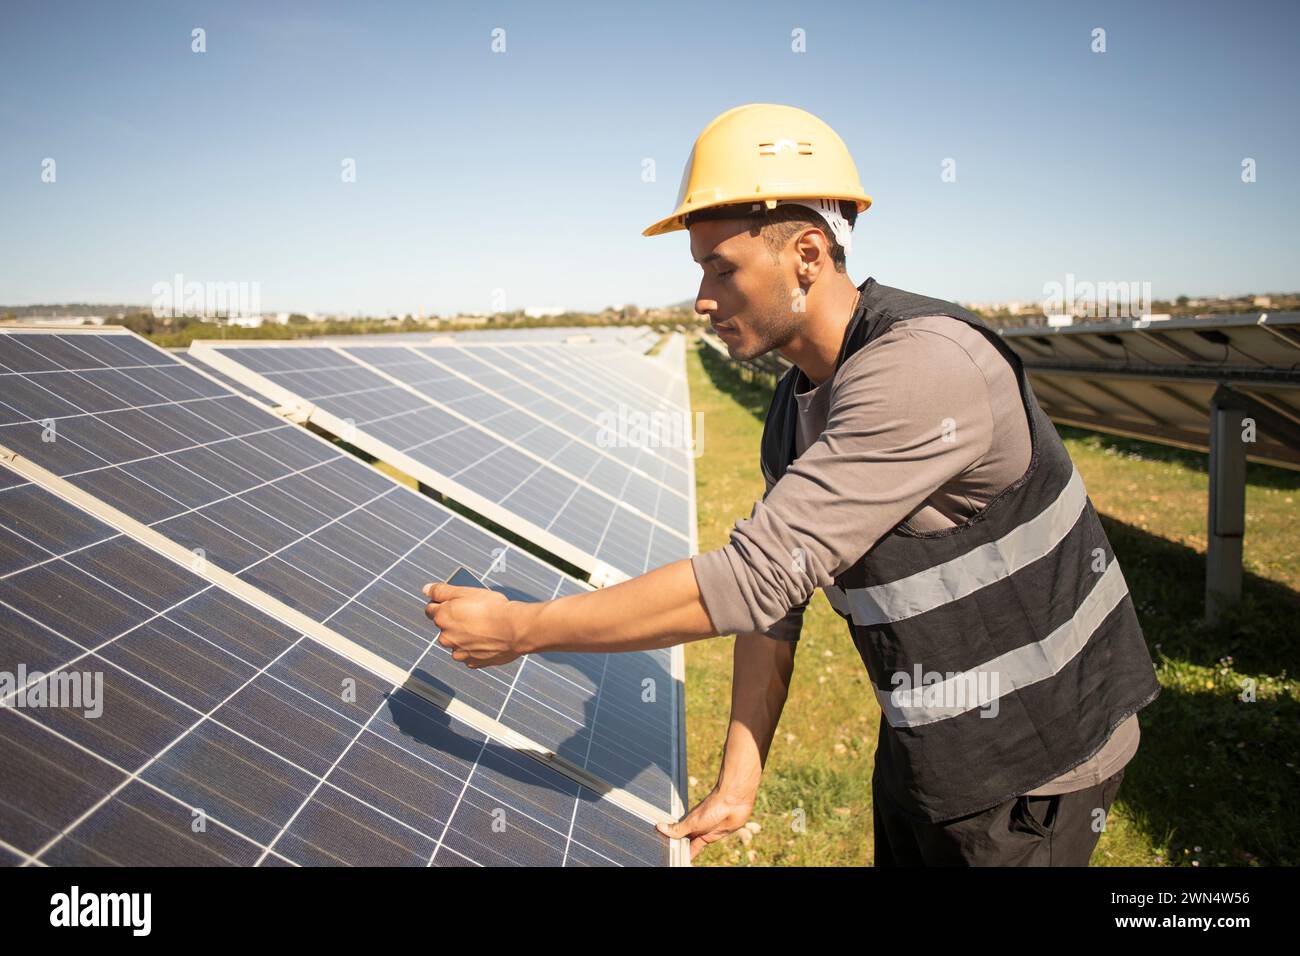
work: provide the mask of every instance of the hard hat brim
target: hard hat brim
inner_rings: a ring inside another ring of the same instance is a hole
[[[682,205],[669,216],[654,223],[643,231],[641,235],[648,237],[687,229],[683,221],[689,213],[701,213],[709,209],[733,206],[744,206],[745,202],[731,199],[726,201],[697,206]],[[765,200],[773,204],[780,201],[790,199],[841,199],[855,202],[859,216],[872,205],[872,198],[867,194],[829,196],[823,193],[812,193],[798,194],[792,193],[777,197],[765,196],[760,200],[752,200],[756,203]],[[737,216],[744,214],[738,211]],[[722,215],[716,218],[727,218]]]

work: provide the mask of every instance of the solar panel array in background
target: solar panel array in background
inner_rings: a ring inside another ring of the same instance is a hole
[[[647,326],[555,326],[506,329],[474,329],[453,332],[433,331],[382,334],[382,342],[394,344],[426,344],[432,341],[453,341],[459,344],[538,342],[589,341],[618,344],[628,350],[643,353],[659,340],[660,334]],[[323,343],[348,345],[360,342],[374,342],[378,337],[372,334],[311,336],[310,341]]]
[[[659,394],[665,383],[661,376],[656,388],[634,382],[632,375],[617,372],[627,357],[586,349],[526,345],[509,347],[481,346],[454,348],[420,348],[421,354],[432,356],[450,366],[458,355],[467,356],[463,371],[488,374],[483,384],[500,394],[552,397],[562,408],[559,412],[547,405],[539,406],[543,414],[570,433],[597,444],[600,440],[602,423],[621,405],[645,411],[681,414],[688,410]],[[644,448],[633,445],[613,445],[608,450],[683,495],[691,494],[688,451],[678,445]],[[629,366],[642,371],[645,360],[636,358]],[[527,391],[512,392],[511,382],[522,384]]]
[[[679,690],[672,678],[669,651],[629,655],[536,655],[502,668],[471,671],[451,661],[424,615],[417,587],[464,565],[513,598],[544,599],[586,589],[434,503],[400,486],[299,428],[270,415],[131,335],[116,333],[64,335],[0,334],[0,371],[4,384],[0,407],[0,441],[80,488],[355,642],[658,807],[670,808],[675,775],[674,710]],[[116,580],[128,596],[152,572],[124,564]],[[642,692],[647,678],[662,691],[649,701]],[[112,617],[97,636],[111,636]],[[27,588],[31,597],[58,592]]]
[[[512,529],[525,535],[538,528],[628,575],[636,575],[691,554],[691,480],[685,449],[636,447],[610,438],[620,408],[644,408],[685,418],[683,411],[628,376],[621,381],[608,378],[615,346],[589,358],[573,359],[572,348],[560,345],[451,347],[358,346],[338,349],[310,345],[225,347],[209,342],[206,347],[355,428],[356,435],[371,437],[505,510],[517,520]],[[624,355],[631,362],[646,363],[646,359]]]

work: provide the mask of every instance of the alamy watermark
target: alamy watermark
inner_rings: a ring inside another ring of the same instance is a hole
[[[698,458],[703,452],[703,412],[694,412],[694,432],[692,432],[690,413],[655,410],[648,412],[619,403],[616,410],[600,412],[596,419],[600,429],[597,438],[598,447],[674,448],[686,450],[692,458]]]
[[[152,313],[155,318],[198,318],[224,316],[229,319],[250,319],[262,316],[259,282],[210,282],[186,281],[182,273],[177,273],[170,282],[160,281],[151,286],[152,302]]]
[[[894,688],[890,695],[891,703],[900,710],[941,708],[967,710],[981,708],[981,718],[997,717],[999,711],[1000,675],[999,671],[975,670],[960,672],[923,671],[921,664],[915,664],[911,675],[904,671],[897,671],[890,677]]]
[[[1151,281],[1077,281],[1074,273],[1067,273],[1064,284],[1055,280],[1044,283],[1042,307],[1045,315],[1069,315],[1079,318],[1139,318],[1152,312],[1152,301]]]
[[[72,885],[68,893],[56,893],[50,899],[51,910],[49,920],[51,926],[64,928],[83,927],[121,927],[131,929],[134,936],[148,936],[151,931],[151,911],[152,895],[148,892],[97,893],[81,891],[78,885]]]
[[[103,672],[91,672],[61,671],[48,675],[38,671],[28,672],[25,664],[19,664],[16,672],[0,671],[0,707],[26,708],[81,709],[85,718],[94,719],[103,714]]]

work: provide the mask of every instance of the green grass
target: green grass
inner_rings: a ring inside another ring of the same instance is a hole
[[[1296,528],[1300,473],[1253,465],[1248,470],[1244,597],[1241,605],[1214,629],[1202,624],[1208,480],[1204,455],[1062,427],[1062,438],[1082,475],[1123,566],[1163,688],[1160,698],[1140,713],[1142,744],[1127,770],[1092,865],[1296,865],[1300,860],[1300,827],[1283,805],[1300,783],[1297,663],[1300,658],[1300,535]],[[695,865],[860,865],[872,862],[870,779],[880,715],[863,666],[843,624],[819,591],[808,606],[789,697],[771,749],[753,818],[760,828],[746,843],[736,836],[703,850]],[[699,549],[719,548],[764,491],[757,450],[771,391],[769,382],[747,381],[720,356],[692,349],[687,356],[693,408],[704,413],[704,454],[696,463]],[[688,751],[691,806],[704,797],[715,782],[730,710],[732,637],[686,645]],[[1245,687],[1253,686],[1254,702],[1240,700]]]

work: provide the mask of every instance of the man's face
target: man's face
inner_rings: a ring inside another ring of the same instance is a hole
[[[689,227],[692,257],[702,266],[703,274],[695,308],[698,313],[708,315],[714,329],[728,348],[732,359],[749,360],[784,346],[798,330],[800,314],[793,309],[793,290],[798,288],[793,257],[785,254],[775,264],[762,236],[748,231],[742,219],[701,221]]]

